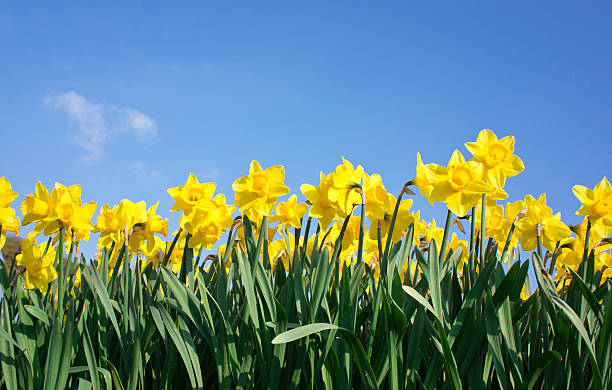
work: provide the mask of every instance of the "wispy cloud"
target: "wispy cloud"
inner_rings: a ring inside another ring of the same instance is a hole
[[[138,161],[139,162],[133,162],[128,164],[128,168],[131,172],[144,177],[156,177],[160,176],[160,171],[151,168],[147,163]]]
[[[135,109],[112,106],[107,107],[101,103],[93,103],[78,93],[70,91],[62,94],[51,94],[44,98],[44,103],[50,108],[64,112],[75,122],[78,131],[74,136],[75,142],[88,153],[83,160],[90,162],[98,160],[103,152],[103,144],[116,133],[131,133],[140,141],[150,140],[157,134],[158,128],[157,123],[147,115]]]

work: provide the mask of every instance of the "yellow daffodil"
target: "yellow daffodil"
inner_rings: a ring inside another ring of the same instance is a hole
[[[404,234],[410,225],[414,223],[414,232],[413,239],[414,245],[418,245],[420,241],[420,235],[424,234],[426,230],[426,222],[420,220],[420,213],[418,210],[416,214],[411,214],[409,210],[412,205],[412,200],[408,199],[401,201],[396,218],[395,224],[393,229],[392,242],[397,242],[401,240]],[[391,194],[393,207],[388,208],[385,212],[384,219],[381,220],[381,237],[383,240],[383,247],[384,245],[390,228],[393,210],[395,206],[395,199]],[[368,236],[372,240],[377,241],[378,232],[377,231],[377,225],[373,224]]]
[[[469,253],[468,244],[466,240],[459,240],[457,234],[453,232],[449,248],[456,252],[460,247],[462,251],[461,258],[456,265],[457,270],[463,270],[464,265],[468,262]]]
[[[194,174],[190,173],[184,186],[176,187],[168,189],[168,192],[174,200],[175,202],[170,211],[172,212],[181,210],[186,211],[196,206],[200,201],[212,198],[215,191],[216,185],[215,183],[200,183]]]
[[[297,195],[293,194],[286,202],[280,202],[276,208],[275,214],[270,217],[270,222],[279,222],[288,227],[292,226],[297,228],[301,228],[301,221],[309,206],[305,203],[297,203]]]
[[[333,172],[326,176],[322,171],[320,174],[320,186],[315,186],[308,184],[302,184],[300,188],[305,197],[311,202],[312,206],[309,215],[318,219],[321,229],[326,229],[333,220],[337,217],[338,209],[337,203],[330,201],[329,191],[332,184],[331,178],[333,174]]]
[[[484,169],[484,173],[490,182],[499,189],[503,189],[507,177],[515,176],[524,170],[524,165],[521,159],[517,156],[513,154],[515,141],[513,136],[507,136],[500,139],[489,129],[483,129],[478,136],[476,142],[469,142],[465,143],[466,147],[474,157],[473,159],[483,165]]]
[[[37,245],[31,236],[30,238],[22,240],[22,252],[16,256],[16,260],[17,264],[25,268],[24,279],[26,288],[31,289],[38,288],[42,293],[46,293],[49,283],[53,281],[57,278],[57,272],[53,266],[56,255],[54,248],[50,246],[46,254],[44,253],[47,243]]]
[[[6,240],[6,232],[10,232],[16,235],[19,233],[19,218],[13,218],[12,220],[7,218],[2,224],[2,230],[0,233],[0,250],[4,247]],[[10,215],[7,212],[5,216]],[[14,216],[14,210],[10,209],[13,211]]]
[[[207,249],[211,249],[214,244],[218,241],[221,234],[231,227],[233,223],[233,219],[231,215],[235,210],[235,206],[227,206],[224,194],[218,194],[209,199],[204,199],[199,202],[197,206],[183,215],[180,220],[179,223],[182,228],[192,235],[189,241],[189,247],[193,248],[202,244]]]
[[[134,229],[138,230],[143,228],[139,224],[145,225],[147,221],[147,211],[145,201],[135,203],[127,199],[123,199],[111,209],[107,204],[103,206],[97,219],[94,232],[101,232],[98,243],[98,249],[106,248],[110,247],[113,242],[117,245],[123,245],[124,235],[126,229],[130,235]],[[132,251],[138,249],[140,242],[139,237],[135,237],[131,246]]]
[[[427,243],[431,242],[433,238],[439,247],[442,243],[443,238],[444,234],[444,229],[441,227],[436,226],[435,218],[432,218],[432,221],[427,227],[426,233],[424,239]]]
[[[277,202],[278,197],[285,195],[289,192],[289,188],[284,184],[285,171],[283,166],[279,165],[273,166],[263,170],[259,163],[254,159],[250,165],[249,174],[238,179],[233,182],[232,187],[235,192],[235,198],[234,205],[238,207],[241,213],[247,215],[251,220],[258,221],[264,216],[270,216]]]
[[[19,194],[13,191],[10,182],[4,177],[0,177],[0,209],[4,208],[8,208],[12,202]]]
[[[439,165],[431,163],[429,164],[423,164],[420,153],[417,152],[417,159],[416,174],[415,179],[411,182],[418,186],[419,190],[424,197],[433,205],[433,202],[430,197],[433,189],[432,177],[437,177],[446,173],[445,168]]]
[[[365,192],[366,216],[374,223],[380,219],[384,219],[385,211],[394,208],[395,204],[395,198],[387,192],[382,182],[381,176],[377,174],[369,175],[366,173],[363,174],[363,188]]]
[[[17,235],[19,231],[19,218],[15,216],[15,210],[9,207],[11,203],[19,194],[13,191],[9,181],[4,177],[0,177],[0,249],[3,248],[6,240],[6,232],[10,232]]]
[[[58,231],[60,227],[65,227],[80,232],[79,237],[85,237],[89,236],[84,232],[93,230],[93,226],[91,219],[97,207],[96,202],[81,204],[81,187],[78,185],[67,187],[57,182],[50,194],[45,186],[38,182],[35,189],[35,193],[27,195],[21,206],[21,210],[24,217],[21,225],[26,225],[36,221],[34,230],[37,234],[43,230],[45,235],[50,235]]]
[[[143,222],[133,227],[133,233],[129,240],[133,250],[136,250],[141,247],[143,241],[147,241],[151,246],[155,246],[155,234],[159,234],[165,236],[167,235],[168,227],[168,220],[156,214],[157,208],[160,202],[158,202],[146,211],[146,220]]]
[[[355,185],[361,185],[364,174],[364,170],[360,165],[355,168],[349,161],[342,157],[343,164],[338,165],[331,176],[331,185],[328,191],[328,195],[331,201],[337,204],[340,212],[338,217],[343,218],[352,213],[355,206],[361,204],[362,198]]]
[[[472,206],[476,204],[481,197],[483,193],[487,191],[487,185],[483,180],[482,165],[474,161],[466,162],[462,154],[456,150],[453,154],[448,164],[447,168],[440,170],[432,175],[433,188],[431,192],[430,200],[434,202],[445,202],[448,208],[455,214],[459,216],[464,216]]]
[[[486,206],[485,215],[485,232],[487,236],[493,238],[497,241],[500,242],[502,247],[505,242],[506,238],[504,235],[506,226],[505,222],[504,209],[503,205],[492,205]],[[481,210],[481,205],[477,204],[475,211],[475,216],[474,220],[476,231],[480,233],[482,211]]]
[[[597,231],[602,237],[606,237],[612,234],[612,188],[606,176],[595,186],[594,191],[582,185],[575,185],[573,188],[574,195],[580,200],[582,204],[580,208],[576,213],[578,215],[588,216],[592,224],[593,230]]]
[[[553,215],[552,209],[546,205],[546,198],[545,194],[541,194],[540,198],[536,201],[531,195],[527,195],[525,199],[525,206],[527,210],[525,217],[520,219],[516,225],[521,234],[521,243],[524,250],[529,251],[536,249],[537,245],[537,226],[539,222],[542,228],[541,235],[543,247],[552,252],[557,242],[571,235],[571,230],[562,222],[560,213]]]

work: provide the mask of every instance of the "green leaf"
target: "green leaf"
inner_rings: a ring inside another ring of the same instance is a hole
[[[588,333],[579,317],[572,309],[569,305],[557,296],[553,296],[552,299],[553,304],[561,311],[576,328],[587,347],[588,354],[593,372],[594,386],[598,389],[602,389],[603,385],[600,370],[596,358],[593,345]]]

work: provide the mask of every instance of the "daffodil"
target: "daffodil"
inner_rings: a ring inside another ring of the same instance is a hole
[[[593,190],[581,185],[575,185],[573,188],[574,195],[580,200],[582,204],[580,208],[576,213],[578,215],[588,216],[592,224],[594,230],[598,232],[602,237],[606,237],[612,234],[612,188],[606,176],[596,186]]]
[[[25,268],[24,279],[26,289],[38,288],[42,293],[46,293],[49,284],[57,278],[57,272],[53,266],[56,255],[55,251],[53,247],[49,247],[46,255],[44,252],[47,246],[46,242],[40,245],[36,244],[32,237],[22,240],[22,252],[16,256],[16,260],[17,264]]]
[[[4,177],[0,177],[0,249],[3,248],[6,240],[6,233],[7,231],[17,235],[19,231],[19,218],[15,216],[15,210],[9,207],[11,203],[18,195],[17,193],[13,191],[9,181]]]
[[[309,206],[305,203],[297,203],[297,195],[293,194],[286,202],[281,202],[277,205],[275,213],[270,219],[271,222],[279,222],[288,227],[292,226],[297,228],[301,228],[301,221]]]
[[[322,171],[320,174],[320,186],[315,186],[308,184],[302,184],[300,188],[305,197],[309,200],[312,205],[309,215],[318,219],[321,229],[326,229],[333,220],[337,217],[338,211],[338,204],[330,200],[329,191],[332,184],[331,178],[333,174],[333,172],[326,176]]]
[[[443,239],[444,233],[444,229],[441,227],[436,226],[435,218],[432,218],[432,222],[428,225],[426,229],[426,233],[424,239],[427,243],[431,242],[432,238],[434,240],[438,246],[441,245]]]
[[[85,232],[93,230],[93,225],[91,219],[97,207],[96,202],[91,202],[82,204],[81,199],[81,188],[78,184],[67,187],[59,183],[55,183],[53,190],[49,193],[45,186],[38,182],[35,189],[35,193],[27,195],[21,206],[21,210],[24,217],[22,223],[24,226],[36,221],[34,230],[37,234],[43,231],[47,235],[51,235],[59,230],[60,226],[80,232],[79,237],[89,237]]]
[[[8,208],[12,202],[19,194],[13,191],[10,182],[4,177],[0,177],[0,209],[4,208]]]
[[[524,170],[524,165],[521,159],[517,156],[513,154],[515,140],[513,136],[507,136],[500,139],[489,129],[483,129],[478,136],[476,142],[469,142],[465,143],[466,147],[474,157],[473,159],[483,165],[484,169],[484,173],[490,182],[499,189],[503,189],[507,177],[515,176]]]
[[[364,174],[364,170],[360,165],[355,168],[349,161],[342,157],[343,163],[337,166],[331,177],[331,185],[328,191],[328,195],[331,201],[337,203],[339,210],[339,217],[343,218],[351,214],[355,206],[362,203],[362,199],[361,195],[357,190],[356,186],[361,185]]]
[[[457,234],[453,232],[451,240],[449,247],[451,249],[455,252],[460,249],[462,250],[460,259],[456,266],[457,270],[462,270],[464,266],[467,262],[469,254],[468,244],[466,240],[460,240],[457,235]]]
[[[285,195],[289,192],[289,189],[284,183],[285,174],[284,167],[280,165],[273,166],[263,170],[259,163],[254,159],[250,165],[249,174],[234,181],[232,187],[235,192],[235,198],[234,205],[238,207],[241,213],[247,215],[251,220],[259,221],[262,217],[271,215],[277,202],[278,197]]]
[[[219,240],[220,236],[232,226],[233,220],[231,214],[235,211],[235,207],[226,204],[226,200],[224,194],[218,194],[210,199],[200,202],[197,207],[186,213],[180,219],[179,223],[182,228],[192,235],[189,241],[189,247],[193,248],[200,245],[204,246],[207,249],[211,249],[214,244]]]
[[[176,187],[168,189],[168,192],[174,200],[175,202],[170,211],[172,212],[181,210],[186,211],[196,206],[200,201],[212,198],[215,191],[216,185],[215,183],[200,183],[194,174],[190,173],[184,186]]]
[[[493,238],[497,241],[500,242],[502,247],[505,242],[506,237],[504,235],[506,226],[504,212],[504,207],[501,205],[492,205],[486,206],[485,213],[485,231],[487,236]],[[481,217],[482,213],[480,204],[477,204],[475,211],[474,220],[476,231],[480,232],[481,222]]]
[[[4,247],[6,240],[6,232],[10,232],[16,235],[19,233],[19,218],[8,218],[10,215],[10,213],[7,213],[3,216],[7,218],[1,223],[2,227],[0,234],[0,250]],[[14,210],[10,209],[13,213],[14,217]]]
[[[117,245],[123,245],[125,231],[127,230],[129,236],[135,230],[143,229],[141,225],[147,224],[147,211],[145,201],[135,203],[127,199],[123,199],[111,209],[107,204],[102,207],[95,226],[95,232],[101,232],[98,242],[98,249],[109,248],[113,242]],[[131,246],[132,251],[138,249],[140,242],[139,237],[135,237]]]
[[[365,192],[366,216],[374,223],[380,219],[384,218],[386,210],[394,208],[395,204],[395,198],[387,192],[382,182],[381,176],[377,174],[368,175],[367,173],[362,174],[363,180],[363,189]]]
[[[536,249],[537,245],[538,223],[541,227],[541,237],[543,247],[552,252],[556,246],[556,242],[561,240],[571,235],[571,230],[562,222],[560,213],[553,215],[552,209],[546,205],[546,195],[542,194],[536,201],[531,195],[527,195],[524,202],[527,210],[525,217],[519,220],[516,225],[521,234],[521,243],[524,250],[529,251]]]
[[[417,158],[416,175],[412,182],[413,184],[417,185],[422,195],[433,205],[433,202],[430,197],[433,189],[432,177],[438,177],[445,174],[446,172],[445,168],[437,164],[432,163],[428,164],[423,164],[423,162],[420,153],[417,152]]]
[[[159,202],[155,203],[157,204],[151,206],[146,212],[146,220],[132,227],[133,233],[130,238],[130,243],[134,251],[142,246],[142,242],[145,241],[151,246],[155,246],[155,234],[159,234],[165,236],[167,235],[168,227],[168,220],[156,214],[157,209]]]
[[[474,161],[466,162],[463,156],[459,151],[455,150],[446,168],[434,173],[431,177],[433,184],[430,200],[434,202],[445,202],[448,208],[455,214],[459,216],[464,216],[468,211],[472,207],[476,204],[481,197],[483,193],[487,191],[487,185],[483,180],[482,165]]]

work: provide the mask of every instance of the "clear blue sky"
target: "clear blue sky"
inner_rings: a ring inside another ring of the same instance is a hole
[[[569,224],[580,221],[574,213],[580,204],[570,190],[575,183],[593,187],[604,176],[612,177],[612,5],[603,2],[439,2],[436,7],[408,2],[276,2],[235,2],[213,5],[133,1],[123,2],[5,2],[0,5],[0,133],[2,137],[3,172],[20,194],[16,207],[37,182],[83,185],[83,200],[114,204],[123,198],[150,203],[160,200],[160,213],[170,217],[172,232],[178,218],[167,212],[173,203],[165,189],[183,184],[191,171],[202,180],[218,182],[218,189],[232,201],[231,181],[247,173],[250,159],[258,159],[264,165],[284,164],[288,186],[299,194],[300,183],[318,184],[319,171],[332,171],[342,155],[372,173],[380,173],[389,192],[397,193],[404,182],[413,178],[417,150],[426,162],[446,163],[455,147],[467,154],[462,143],[475,140],[481,128],[516,137],[516,150],[527,169],[505,186],[511,201],[546,191],[549,203]],[[427,217],[442,215],[441,207],[432,208],[418,195],[414,204]]]

